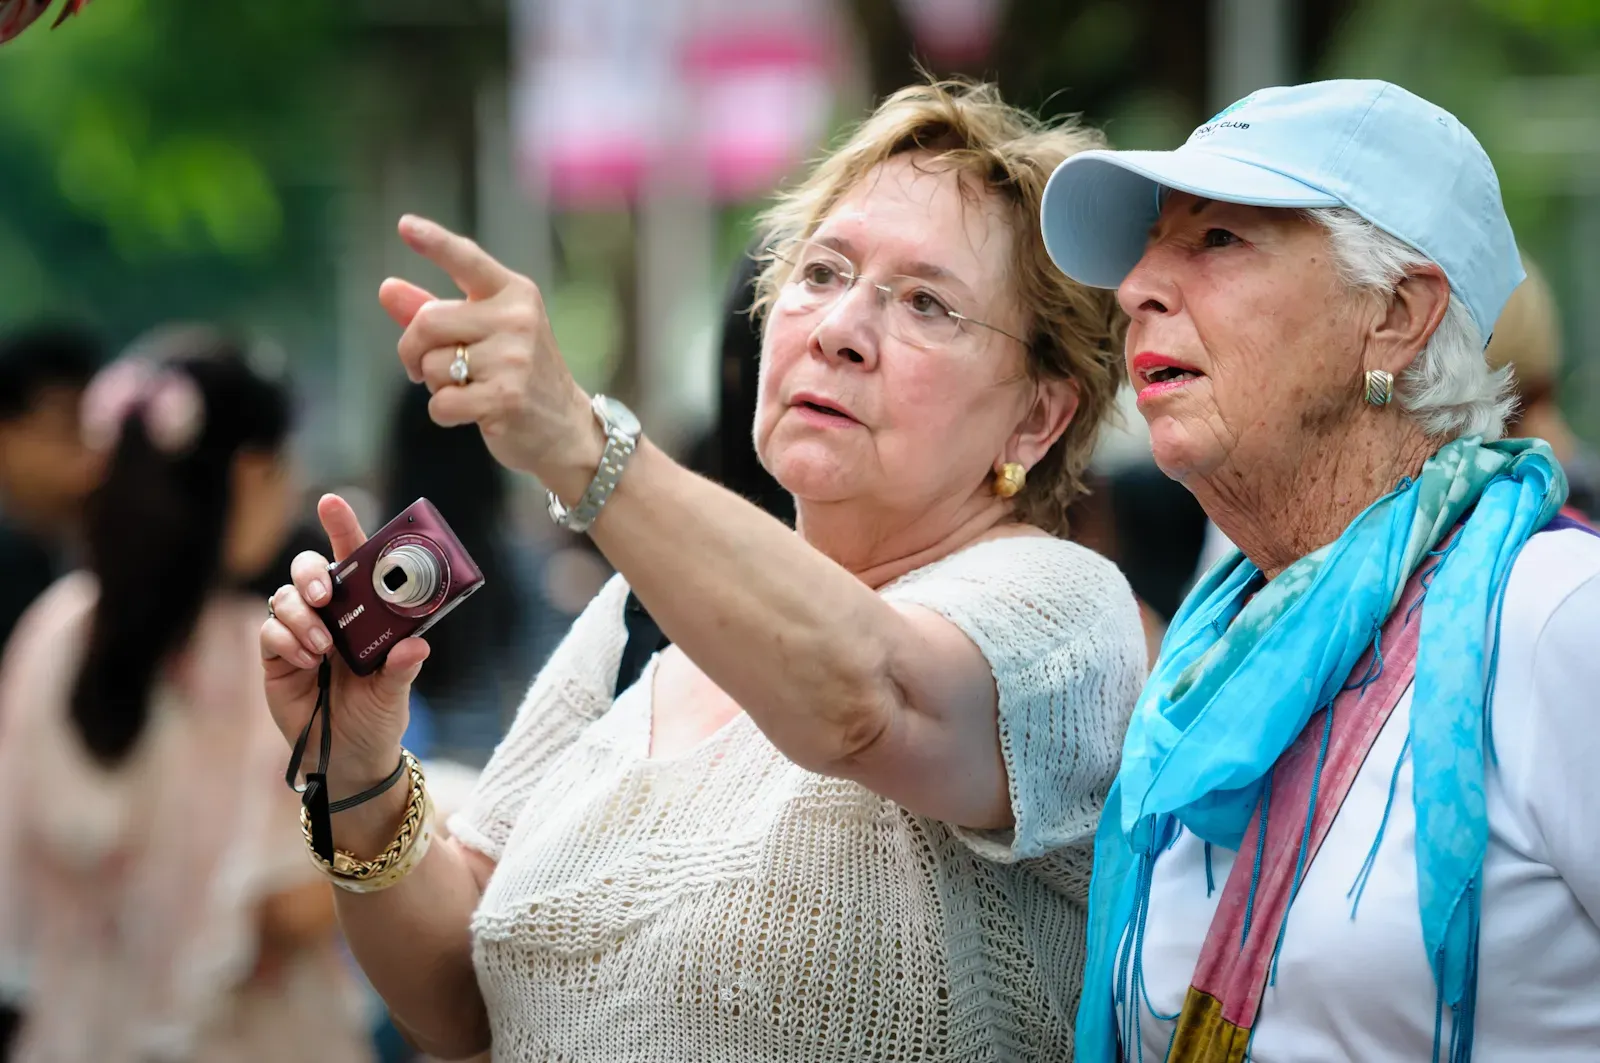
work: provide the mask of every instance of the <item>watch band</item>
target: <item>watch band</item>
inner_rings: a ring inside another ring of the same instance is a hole
[[[596,396],[591,404],[598,419],[606,431],[607,440],[597,471],[579,501],[569,510],[553,492],[548,492],[548,513],[555,523],[574,532],[584,533],[591,527],[618,484],[629,459],[637,448],[638,435],[623,431],[609,420],[606,412],[608,401],[604,396]]]

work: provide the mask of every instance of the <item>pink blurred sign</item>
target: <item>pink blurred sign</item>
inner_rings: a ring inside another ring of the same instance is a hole
[[[992,50],[1005,4],[1003,0],[897,0],[897,4],[911,29],[918,48],[937,63],[960,65],[974,64],[988,58]]]
[[[611,206],[636,200],[651,181],[698,187],[719,200],[738,200],[764,195],[814,148],[824,134],[838,69],[838,31],[830,3],[823,0],[519,0],[514,115],[519,166],[526,181],[559,209]]]

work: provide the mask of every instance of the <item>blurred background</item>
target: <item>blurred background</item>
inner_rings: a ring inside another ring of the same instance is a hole
[[[1454,111],[1478,133],[1497,163],[1518,237],[1547,271],[1563,311],[1565,408],[1581,432],[1600,430],[1600,320],[1580,309],[1600,305],[1600,5],[1591,0],[539,0],[347,0],[224,6],[202,0],[97,0],[56,31],[36,27],[0,52],[0,326],[52,314],[89,322],[115,347],[160,321],[197,318],[238,324],[290,364],[307,407],[301,444],[308,466],[329,482],[370,482],[381,464],[386,417],[402,379],[391,353],[396,331],[373,299],[377,283],[390,272],[440,286],[397,242],[393,222],[407,210],[465,229],[544,287],[563,347],[587,386],[612,388],[639,407],[656,438],[683,448],[718,417],[717,352],[726,284],[762,197],[875,97],[914,78],[914,56],[932,71],[993,77],[1009,98],[1048,113],[1081,112],[1122,147],[1171,147],[1218,107],[1258,86],[1331,75],[1390,78]]]
[[[472,781],[537,667],[609,572],[601,557],[547,521],[538,485],[503,475],[472,430],[442,431],[427,421],[425,393],[407,384],[393,351],[399,333],[375,300],[380,281],[397,274],[446,294],[449,282],[406,250],[394,232],[401,213],[418,212],[476,237],[491,253],[541,284],[560,343],[583,386],[623,397],[667,449],[783,516],[788,502],[757,466],[749,440],[758,339],[744,315],[754,216],[768,196],[876,99],[928,72],[995,79],[1008,99],[1048,116],[1079,112],[1123,148],[1172,148],[1219,108],[1258,87],[1335,76],[1391,79],[1454,112],[1475,131],[1496,163],[1516,235],[1550,290],[1496,341],[1520,372],[1529,432],[1557,437],[1575,484],[1600,485],[1591,442],[1600,432],[1600,0],[453,0],[289,0],[233,5],[207,0],[95,0],[52,32],[53,15],[0,49],[0,640],[30,597],[78,561],[67,480],[46,461],[76,429],[74,400],[94,365],[172,322],[209,322],[242,337],[253,369],[294,394],[297,530],[253,593],[268,594],[296,548],[319,545],[311,505],[321,490],[345,492],[372,528],[422,494],[438,503],[491,577],[487,591],[440,629],[406,744]],[[1155,471],[1131,403],[1123,427],[1105,441],[1074,534],[1121,563],[1144,604],[1152,645],[1216,541],[1190,497]],[[374,1017],[383,1059],[407,1058],[394,1033]],[[0,0],[0,26],[7,11],[38,0]],[[55,357],[54,377],[26,367]]]
[[[867,0],[293,0],[231,6],[200,0],[97,0],[53,31],[44,23],[0,49],[0,334],[44,321],[87,329],[110,355],[162,323],[206,320],[246,336],[254,362],[291,381],[300,412],[293,447],[307,503],[322,489],[347,491],[372,526],[422,493],[467,523],[513,593],[479,620],[504,632],[505,672],[473,695],[483,719],[439,740],[481,761],[527,678],[607,572],[599,557],[545,520],[537,484],[508,481],[486,462],[474,435],[433,430],[393,356],[397,331],[374,299],[379,281],[394,273],[446,292],[449,283],[402,247],[394,223],[409,210],[465,231],[543,287],[561,345],[585,387],[622,396],[669,450],[782,513],[786,502],[756,466],[748,441],[756,340],[743,318],[742,264],[761,202],[872,101],[926,71],[996,79],[1008,98],[1046,114],[1081,113],[1121,147],[1171,147],[1224,104],[1259,86],[1341,75],[1392,79],[1458,113],[1495,159],[1520,242],[1548,279],[1556,307],[1538,386],[1580,441],[1600,433],[1600,173],[1600,3],[1595,0]],[[1205,520],[1151,468],[1136,413],[1102,448],[1098,497],[1082,513],[1078,534],[1121,561],[1158,622],[1174,608],[1202,550]]]
[[[583,0],[286,0],[226,6],[204,0],[97,0],[53,32],[42,24],[0,50],[0,332],[46,319],[88,327],[110,352],[173,319],[217,322],[247,336],[257,361],[287,371],[301,408],[294,445],[308,500],[325,488],[349,492],[372,526],[419,494],[456,489],[506,534],[502,567],[524,582],[515,657],[498,697],[507,704],[606,572],[596,555],[550,527],[535,484],[498,482],[494,470],[452,475],[475,459],[473,443],[430,428],[393,357],[397,331],[374,299],[379,281],[394,273],[446,292],[449,283],[402,247],[394,223],[407,210],[474,234],[491,252],[541,284],[562,346],[583,385],[622,396],[668,449],[782,512],[747,443],[756,341],[741,321],[740,268],[762,200],[876,98],[928,71],[996,79],[1008,98],[1046,114],[1081,113],[1121,147],[1171,147],[1219,107],[1260,86],[1339,75],[1389,78],[1453,110],[1480,136],[1497,165],[1519,242],[1542,267],[1555,296],[1558,350],[1547,387],[1579,438],[1600,436],[1600,263],[1600,2],[1585,0]],[[1102,452],[1103,496],[1082,516],[1082,536],[1122,560],[1156,614],[1169,614],[1191,571],[1205,523],[1151,471],[1136,413]],[[1150,551],[1128,542],[1176,507],[1192,536]],[[491,727],[460,739],[475,749],[493,738]]]

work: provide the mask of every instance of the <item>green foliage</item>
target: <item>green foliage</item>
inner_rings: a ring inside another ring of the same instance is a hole
[[[1581,432],[1600,436],[1600,394],[1585,379],[1585,364],[1600,365],[1591,307],[1584,307],[1582,276],[1594,258],[1574,234],[1585,200],[1600,193],[1600,21],[1600,1],[1583,0],[1364,0],[1330,49],[1319,76],[1376,77],[1394,81],[1452,111],[1476,133],[1496,165],[1506,205],[1521,246],[1546,268],[1563,310],[1569,387],[1564,403]]]
[[[1474,0],[1475,6],[1498,19],[1505,26],[1518,28],[1559,48],[1570,48],[1576,51],[1587,51],[1600,42],[1600,5],[1591,0]]]
[[[99,0],[55,31],[39,25],[0,50],[0,289],[0,323],[44,310],[86,313],[119,338],[167,315],[247,316],[253,293],[296,282],[290,254],[322,214],[308,190],[332,184],[336,176],[327,163],[337,107],[329,107],[338,27],[326,0],[278,0],[265,4],[220,4],[210,0]]]

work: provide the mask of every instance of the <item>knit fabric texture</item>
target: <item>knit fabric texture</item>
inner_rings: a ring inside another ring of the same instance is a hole
[[[450,820],[455,836],[499,862],[473,923],[475,959],[492,1026],[496,1061],[689,1063],[883,1063],[1071,1060],[1073,1024],[1085,955],[1085,910],[1092,841],[1146,664],[1145,643],[1131,590],[1111,562],[1057,538],[1017,537],[981,543],[915,571],[881,591],[890,602],[931,609],[957,625],[985,655],[995,678],[1015,829],[976,833],[918,817],[859,785],[814,774],[789,762],[743,714],[680,757],[649,759],[652,666],[613,703],[611,693],[624,643],[625,583],[615,578],[593,601],[539,675],[467,807]]]

